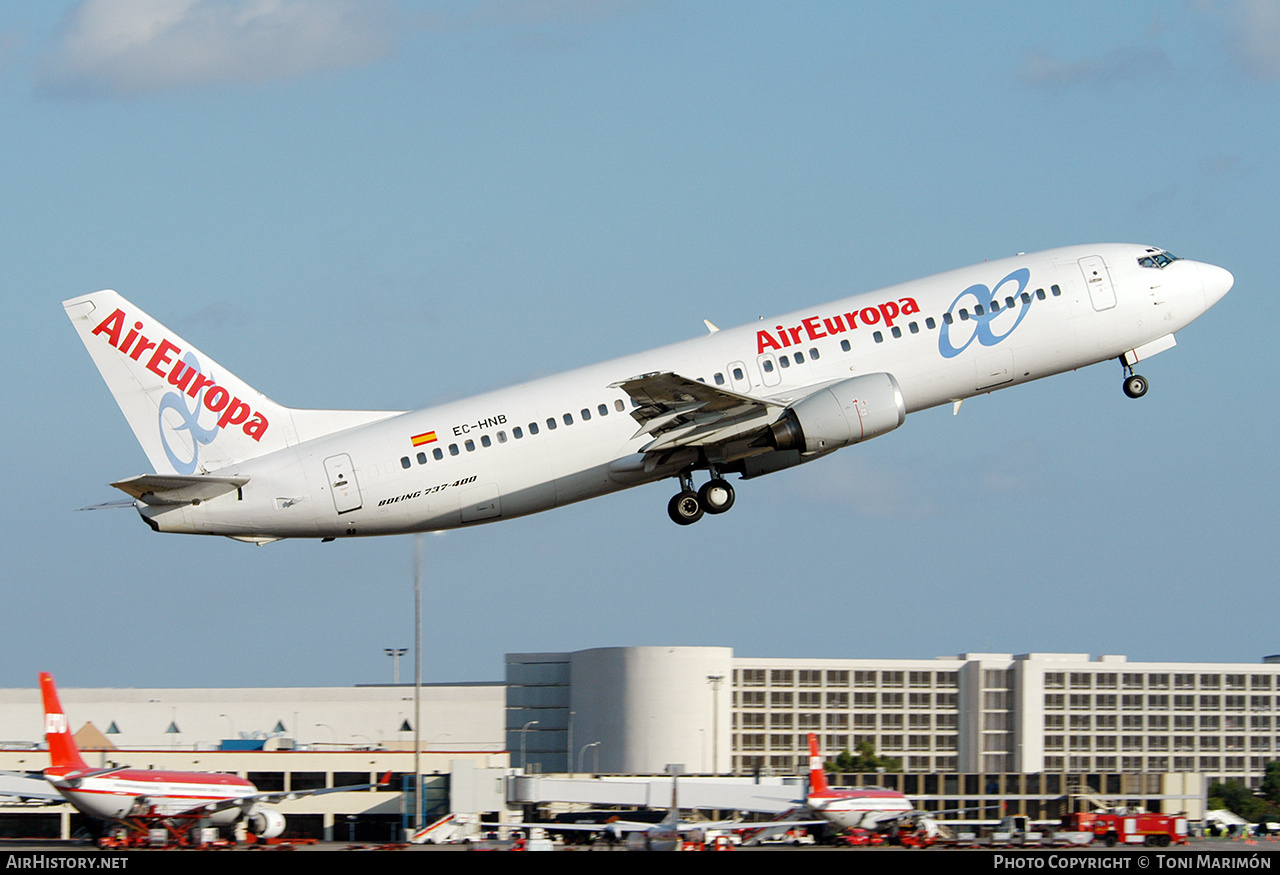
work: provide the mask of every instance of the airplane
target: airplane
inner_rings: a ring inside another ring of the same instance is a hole
[[[45,731],[52,765],[43,772],[45,779],[77,810],[91,818],[137,829],[152,823],[165,823],[181,835],[186,829],[174,820],[178,818],[205,819],[210,826],[225,828],[243,820],[249,832],[261,840],[281,836],[286,824],[284,815],[270,804],[305,796],[371,789],[381,783],[289,792],[259,792],[253,783],[234,774],[143,769],[120,767],[93,769],[84,761],[71,732],[51,674],[42,672],[39,676],[45,716]]]
[[[111,504],[134,507],[153,531],[226,536],[259,545],[284,538],[336,538],[437,531],[522,516],[671,477],[679,482],[667,512],[681,526],[730,510],[736,499],[728,474],[748,480],[826,456],[837,449],[892,432],[913,412],[950,403],[957,414],[964,399],[1108,360],[1119,360],[1125,395],[1141,398],[1149,383],[1133,366],[1175,345],[1175,335],[1221,299],[1235,283],[1229,271],[1145,245],[1105,244],[1061,248],[990,261],[722,331],[707,321],[708,335],[419,411],[304,410],[285,407],[265,397],[113,290],[65,300],[63,306],[156,471],[111,483],[131,497]],[[709,474],[700,488],[693,479],[700,470]]]
[[[810,811],[830,822],[841,830],[860,828],[873,832],[882,831],[908,818],[914,817],[930,836],[936,835],[936,823],[921,812],[900,792],[878,787],[831,788],[826,779],[824,761],[820,755],[816,734],[810,733],[808,737],[809,751],[809,788],[804,802]]]
[[[575,832],[604,835],[612,841],[625,840],[628,851],[682,851],[686,845],[701,847],[706,841],[709,833],[745,830],[750,830],[752,835],[748,843],[757,843],[772,835],[803,827],[825,824],[826,820],[800,820],[789,817],[767,822],[750,822],[739,819],[715,821],[684,821],[679,818],[678,787],[678,775],[673,774],[671,806],[660,822],[655,823],[614,818],[601,823],[529,823],[524,826],[541,828],[548,832]],[[484,824],[488,826],[513,827],[517,824]]]

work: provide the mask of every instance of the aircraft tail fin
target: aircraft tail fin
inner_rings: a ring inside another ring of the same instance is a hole
[[[45,732],[49,750],[52,768],[80,771],[88,771],[89,767],[83,760],[58,697],[54,681],[50,674],[42,672],[39,676],[45,716]]]
[[[825,774],[824,762],[819,753],[817,737],[815,733],[809,733],[808,737],[809,749],[809,766],[810,794],[821,793],[829,790]]]
[[[64,308],[157,474],[200,475],[316,437],[391,416],[398,412],[298,410],[284,407],[261,394],[114,291],[106,290],[64,301]]]

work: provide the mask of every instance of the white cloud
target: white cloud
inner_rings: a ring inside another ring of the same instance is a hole
[[[81,0],[64,19],[57,44],[40,71],[45,89],[68,95],[135,95],[213,83],[252,83],[290,78],[318,70],[368,63],[389,53],[394,38],[395,12],[388,0],[105,0]]]
[[[1121,82],[1138,81],[1169,72],[1169,62],[1164,52],[1158,49],[1126,47],[1114,49],[1103,56],[1085,58],[1075,61],[1064,61],[1039,52],[1028,52],[1018,72],[1020,78],[1027,84],[1042,87],[1065,87],[1083,85],[1094,87],[1107,87]]]
[[[1251,75],[1264,79],[1280,78],[1280,5],[1272,0],[1241,0],[1228,10],[1234,30],[1234,41],[1233,50],[1236,58]]]

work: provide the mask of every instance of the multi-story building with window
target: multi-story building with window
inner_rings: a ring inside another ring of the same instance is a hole
[[[900,759],[905,773],[1200,773],[1207,782],[1233,779],[1257,786],[1268,762],[1280,757],[1280,657],[1255,663],[1133,663],[1117,655],[972,653],[938,659],[772,659],[736,657],[729,648],[605,648],[565,654],[508,654],[508,747],[518,748],[518,732],[534,719],[524,743],[543,770],[568,770],[568,749],[590,745],[602,771],[660,771],[667,762],[683,762],[690,771],[743,775],[763,770],[799,774],[807,768],[807,735],[815,732],[827,757],[869,741],[877,753]]]

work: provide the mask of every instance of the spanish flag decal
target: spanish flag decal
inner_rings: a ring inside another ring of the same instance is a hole
[[[411,436],[412,445],[416,447],[431,443],[436,442],[437,438],[435,430]]]

